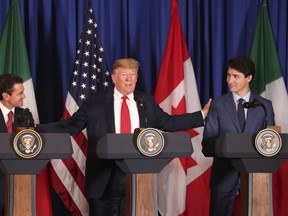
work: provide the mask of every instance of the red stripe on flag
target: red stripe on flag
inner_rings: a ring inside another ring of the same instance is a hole
[[[39,216],[52,216],[53,214],[51,199],[50,194],[50,187],[48,173],[48,167],[46,166],[40,173],[36,175],[36,215]]]
[[[76,142],[85,156],[86,158],[88,154],[88,149],[87,140],[84,134],[82,133],[78,133],[74,135],[73,134],[73,138]]]
[[[69,210],[71,214],[72,215],[76,216],[78,215],[82,215],[82,214],[77,205],[73,202],[73,198],[70,195],[70,193],[67,193],[67,190],[63,183],[55,171],[52,165],[50,168],[50,177],[52,181],[53,179],[53,183],[55,191],[61,196],[63,200],[65,200],[64,204]]]

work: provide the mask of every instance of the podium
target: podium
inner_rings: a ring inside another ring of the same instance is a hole
[[[193,149],[190,137],[188,133],[162,133],[165,141],[165,145],[161,153],[153,157],[148,157],[140,153],[137,148],[136,145],[137,134],[106,134],[103,138],[99,140],[95,151],[97,156],[102,159],[113,159],[123,172],[127,174],[128,178],[126,185],[128,192],[126,196],[127,202],[126,215],[135,215],[139,216],[152,215],[150,216],[157,215],[157,210],[156,201],[154,198],[153,189],[153,173],[159,173],[162,169],[172,158],[179,157],[190,157],[193,152]],[[133,184],[132,193],[135,196],[129,197],[130,182],[129,180],[132,173],[132,186]]]
[[[225,158],[230,160],[235,170],[244,173],[273,173],[285,162],[288,157],[288,146],[286,145],[288,142],[288,134],[280,134],[282,141],[282,147],[280,151],[275,156],[269,157],[265,157],[258,153],[254,144],[255,139],[257,134],[237,133],[227,133],[217,138],[203,141],[203,154],[208,157]],[[259,203],[259,209],[269,208],[269,200],[265,200],[266,203],[268,203],[268,207],[262,203],[257,200],[265,197],[260,191],[254,188],[248,188],[251,190],[254,201],[252,200],[253,206],[249,206],[254,212],[257,211],[258,207],[254,205]],[[242,183],[249,184],[248,182],[241,182],[241,189],[242,187]],[[242,211],[241,215],[247,215],[247,212],[243,213]],[[256,212],[255,216],[256,215],[261,215]]]
[[[32,197],[33,198],[31,190],[32,190],[31,186],[32,175],[39,173],[45,166],[49,163],[50,159],[63,159],[71,157],[73,152],[70,138],[70,134],[62,133],[44,133],[40,134],[43,143],[43,147],[41,152],[35,157],[30,159],[28,157],[27,159],[19,157],[14,151],[13,146],[13,141],[16,134],[0,133],[1,144],[0,153],[0,167],[3,173],[7,174],[13,177],[8,184],[8,202],[6,206],[6,215],[21,216],[32,216],[33,208],[32,202],[33,204]]]

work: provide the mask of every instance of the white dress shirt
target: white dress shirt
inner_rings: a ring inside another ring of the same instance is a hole
[[[134,93],[130,93],[132,94],[127,95],[128,99],[126,101],[127,104],[129,109],[131,125],[131,133],[133,133],[135,129],[140,127],[139,115],[136,102],[134,99]],[[115,131],[116,133],[120,133],[120,117],[122,101],[123,101],[122,98],[123,95],[115,88],[114,89],[114,111],[115,127]]]
[[[7,123],[8,119],[8,113],[11,111],[12,111],[14,115],[15,113],[15,108],[12,109],[12,110],[10,110],[3,105],[1,101],[0,102],[0,108],[2,112],[4,119],[5,123]],[[14,122],[14,117],[13,120]]]

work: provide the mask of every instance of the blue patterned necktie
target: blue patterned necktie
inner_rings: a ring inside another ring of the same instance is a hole
[[[244,131],[245,123],[245,114],[243,104],[244,100],[245,99],[241,98],[238,101],[238,107],[237,114],[241,130],[242,130],[242,132]]]

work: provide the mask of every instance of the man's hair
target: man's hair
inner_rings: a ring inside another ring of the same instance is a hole
[[[116,69],[119,68],[124,68],[135,69],[137,72],[139,68],[139,63],[136,59],[130,58],[122,58],[124,59],[119,59],[114,62],[112,69],[112,74],[114,74]]]
[[[0,100],[3,100],[3,98],[2,94],[5,92],[11,95],[13,91],[14,84],[19,84],[23,83],[23,79],[18,76],[14,74],[2,74],[4,75],[0,75]]]
[[[244,56],[240,56],[229,60],[228,63],[228,67],[236,70],[244,74],[245,77],[249,77],[247,76],[252,75],[252,77],[254,77],[255,71],[255,66],[253,61],[249,58]]]

